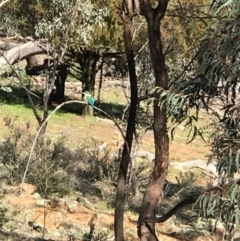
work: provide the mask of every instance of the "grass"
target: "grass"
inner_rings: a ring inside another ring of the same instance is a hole
[[[114,126],[107,123],[97,121],[97,117],[89,116],[83,117],[76,114],[68,113],[64,111],[60,111],[51,117],[48,126],[47,135],[53,138],[58,137],[62,135],[66,136],[70,146],[74,148],[78,147],[80,145],[88,146],[93,145],[94,139],[99,143],[110,142],[108,141],[116,140],[117,136],[115,133],[117,130]],[[187,145],[186,142],[186,134],[177,131],[175,138],[170,144],[170,161],[176,161],[198,159],[204,158],[209,153],[209,149],[206,144],[199,138]],[[33,114],[31,109],[23,104],[0,104],[0,114],[2,117],[7,116],[13,117],[18,116],[17,121],[21,126],[28,120],[32,125],[32,131],[36,132],[37,122]],[[145,136],[142,144],[141,149],[154,153],[153,135],[151,134]],[[1,128],[0,133],[1,140],[9,131],[5,128]],[[41,110],[38,114],[42,115]]]
[[[98,202],[94,204],[94,206],[97,210],[106,211],[110,213],[110,212],[114,212],[114,209],[112,208],[108,205],[107,204],[106,202],[102,201],[100,202]]]
[[[116,88],[103,89],[101,93],[101,101],[105,103],[111,103],[125,105],[127,104],[127,100],[125,96],[125,91],[120,87],[114,87]],[[126,93],[128,97],[129,95],[129,91],[125,90],[127,91]]]
[[[117,135],[113,134],[118,130],[115,127],[107,123],[97,121],[96,117],[91,116],[81,117],[82,106],[76,103],[64,106],[62,110],[59,111],[51,117],[48,125],[47,134],[53,138],[60,135],[65,135],[69,141],[69,145],[74,148],[83,145],[85,146],[94,145],[94,138],[99,143],[108,142],[117,139]],[[36,131],[37,123],[27,99],[23,99],[27,96],[24,89],[20,89],[16,86],[13,86],[13,93],[7,93],[1,90],[0,97],[0,114],[2,117],[7,116],[18,116],[18,121],[20,125],[24,124],[26,120],[31,122],[33,127],[33,131]],[[187,145],[188,130],[183,131],[179,128],[176,128],[174,139],[170,144],[170,161],[176,161],[187,160],[205,158],[209,151],[207,144],[203,142],[201,138],[197,137],[193,142]],[[98,107],[109,113],[112,117],[121,119],[122,117],[123,111],[126,106],[127,102],[125,95],[125,90],[119,87],[113,88],[107,87],[102,89],[101,98],[101,102]],[[154,153],[154,142],[152,132],[151,130],[149,134],[145,136],[142,142],[141,149]],[[200,114],[199,122],[196,123],[197,127],[202,127],[210,120],[205,112]],[[6,128],[1,128],[0,133],[0,138],[2,138],[7,132]],[[95,112],[95,116],[104,117],[101,113]],[[42,111],[38,109],[40,117],[42,115]],[[184,122],[180,125],[184,128]],[[5,83],[6,86],[9,83]]]

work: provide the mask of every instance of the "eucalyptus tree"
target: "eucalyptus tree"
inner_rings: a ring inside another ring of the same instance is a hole
[[[94,32],[91,37],[90,45],[77,45],[73,47],[70,46],[68,53],[68,59],[73,60],[74,64],[73,70],[78,73],[80,77],[78,77],[82,83],[82,87],[83,91],[89,91],[93,96],[95,92],[95,77],[97,72],[102,66],[104,62],[107,58],[118,57],[122,55],[124,47],[123,42],[123,36],[121,33],[121,22],[118,9],[116,7],[120,1],[93,1],[95,10],[98,11],[98,15],[103,17],[102,18],[101,24],[94,27]]]
[[[140,71],[137,71],[138,77],[138,86],[141,85],[140,80],[145,69],[149,72],[148,77],[144,79],[143,89],[147,90],[147,94],[139,97],[139,101],[153,97],[153,125],[155,149],[155,165],[148,185],[144,196],[143,203],[139,219],[138,234],[142,240],[156,240],[154,233],[154,222],[149,222],[146,226],[144,222],[155,216],[156,207],[163,197],[163,186],[168,172],[169,158],[169,142],[167,122],[170,119],[177,124],[188,118],[190,124],[196,121],[196,116],[188,116],[192,104],[190,96],[186,96],[182,97],[177,88],[175,93],[173,88],[169,89],[168,72],[173,72],[171,68],[167,68],[165,61],[167,54],[172,51],[179,56],[184,54],[185,50],[179,49],[182,42],[190,43],[190,40],[182,32],[178,35],[183,39],[174,38],[172,45],[168,45],[164,47],[163,43],[169,42],[170,36],[166,35],[162,36],[163,27],[160,28],[160,20],[164,27],[164,16],[167,12],[168,1],[140,1],[140,6],[137,1],[130,1],[127,3],[132,6],[131,10],[123,10],[124,14],[128,13],[131,17],[142,18],[136,15],[139,13],[146,18],[146,23],[138,34],[145,39],[142,45],[143,49],[139,48],[135,52],[137,57],[143,57],[145,61],[149,52],[145,47],[149,46],[151,64],[139,61],[140,65]],[[194,138],[198,132],[196,132],[196,126],[193,126],[193,130],[192,137]],[[191,62],[190,57],[195,54],[187,55],[184,57]],[[187,72],[184,68],[180,71],[177,67],[178,73]],[[172,62],[176,61],[177,57],[172,54],[173,58]],[[197,46],[193,45],[194,50],[196,54]],[[202,33],[205,26],[198,32]],[[128,6],[124,1],[122,6]],[[123,222],[120,218],[118,223]],[[170,29],[172,24],[168,24]],[[144,54],[141,56],[142,50]],[[167,26],[166,19],[165,26]],[[178,48],[176,51],[174,48]],[[190,203],[188,201],[184,203]],[[121,226],[115,226],[115,228]]]
[[[240,223],[240,214],[239,210],[240,202],[239,190],[240,180],[238,175],[240,166],[240,146],[239,123],[240,101],[239,97],[240,75],[240,43],[239,39],[240,23],[239,12],[240,2],[236,0],[230,1],[222,1],[214,0],[212,4],[212,10],[216,19],[215,23],[209,31],[200,48],[198,58],[201,64],[201,71],[197,76],[192,86],[195,90],[195,98],[201,101],[202,105],[210,112],[213,117],[213,132],[211,136],[211,149],[212,153],[208,160],[211,162],[216,162],[219,177],[215,193],[207,193],[199,198],[198,202],[203,209],[204,215],[212,215],[228,224],[227,227],[230,231],[234,231],[234,225]]]
[[[158,88],[160,93],[160,99],[167,97],[167,113],[178,123],[186,119],[188,124],[193,124],[192,140],[197,135],[202,133],[195,124],[198,119],[198,113],[202,108],[210,112],[213,120],[212,125],[212,135],[210,136],[211,150],[211,154],[209,157],[209,162],[215,162],[219,177],[215,186],[208,189],[200,196],[192,196],[188,199],[182,201],[167,214],[157,219],[153,218],[146,218],[145,222],[163,222],[184,205],[197,202],[201,210],[199,211],[203,217],[213,217],[226,223],[227,231],[234,233],[235,225],[239,223],[240,219],[239,212],[239,189],[240,181],[238,173],[240,160],[239,145],[239,109],[240,104],[238,95],[239,93],[239,56],[240,52],[239,31],[240,22],[239,17],[239,9],[240,5],[239,1],[221,1],[215,0],[212,3],[209,13],[213,14],[210,25],[201,41],[197,50],[188,66],[192,73],[184,70],[170,90],[165,91]],[[188,115],[189,111],[195,109],[195,114]],[[145,240],[157,240],[154,238]]]
[[[165,105],[160,109],[156,100],[154,103],[154,120],[153,127],[155,147],[155,165],[148,185],[144,195],[143,202],[139,218],[139,223],[138,232],[141,240],[156,240],[154,236],[144,224],[143,221],[144,217],[154,217],[156,208],[159,202],[159,199],[163,197],[163,186],[168,172],[169,160],[169,140],[167,126],[167,110]],[[165,58],[163,54],[163,49],[161,40],[160,23],[161,19],[163,18],[167,8],[168,2],[164,0],[154,1],[156,2],[140,0],[140,13],[146,18],[148,30],[148,34],[150,54],[151,57],[155,80],[155,87],[159,87],[166,90],[168,87],[168,74],[165,65]],[[159,99],[159,94],[155,92],[154,97]],[[153,230],[155,225],[149,224]]]
[[[43,52],[48,54],[52,60],[47,62],[48,68],[43,100],[44,102],[44,112],[42,122],[42,124],[48,115],[48,102],[55,83],[55,76],[58,70],[59,63],[64,62],[64,58],[67,51],[71,48],[80,48],[81,46],[90,47],[90,43],[96,27],[102,23],[103,15],[108,13],[107,9],[95,9],[94,5],[89,1],[75,0],[67,0],[45,1],[30,0],[26,1],[11,1],[2,8],[1,25],[7,27],[7,35],[12,35],[17,32],[24,37],[31,35],[34,40],[38,40],[45,41],[44,45]],[[60,83],[64,83],[64,79],[57,81]],[[66,70],[63,75],[66,79]],[[29,57],[32,56],[30,52]],[[34,56],[34,50],[32,54]]]
[[[137,80],[132,42],[133,38],[132,33],[132,20],[137,10],[134,5],[134,1],[130,0],[124,0],[122,3],[122,16],[124,39],[126,56],[127,58],[131,89],[130,106],[126,136],[121,158],[118,175],[116,192],[115,215],[114,222],[115,240],[120,241],[124,240],[124,236],[123,232],[124,230],[123,226],[124,210],[124,205],[126,202],[127,197],[126,188],[128,168],[131,163],[131,150],[133,141],[133,137],[136,130],[135,128],[136,116],[138,101],[138,91]]]

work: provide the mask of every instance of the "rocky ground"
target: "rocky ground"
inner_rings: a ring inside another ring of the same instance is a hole
[[[54,198],[47,200],[42,198],[36,191],[36,187],[30,184],[24,183],[17,186],[2,185],[1,190],[1,220],[2,227],[0,231],[0,240],[33,240],[76,241],[97,240],[114,241],[113,226],[113,218],[114,220],[113,210],[102,208],[98,208],[79,192],[63,198]],[[179,217],[173,216],[163,224],[157,224],[157,233],[159,240],[174,241],[200,241],[221,240],[217,236],[205,231],[196,232],[196,223],[190,223],[198,220],[201,227],[204,223],[194,217],[190,209],[185,208],[181,214],[184,217],[188,216],[189,220],[184,222]],[[125,214],[125,219],[124,223],[126,240],[138,240],[137,235],[137,223],[138,215],[128,210]],[[221,224],[217,226],[220,233],[225,229]],[[172,199],[166,199],[164,203],[172,202]]]

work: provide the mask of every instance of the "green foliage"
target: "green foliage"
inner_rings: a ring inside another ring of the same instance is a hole
[[[203,195],[199,198],[197,202],[202,210],[202,214],[206,217],[212,216],[217,217],[222,221],[229,224],[228,229],[230,232],[233,231],[234,224],[239,224],[240,219],[239,208],[240,203],[239,190],[239,182],[235,176],[239,169],[239,153],[240,147],[239,136],[238,132],[239,126],[238,122],[233,126],[229,126],[224,122],[213,121],[213,132],[210,139],[212,148],[212,153],[209,157],[209,161],[217,163],[217,169],[219,176],[219,183],[220,189],[214,193],[210,192]]]
[[[108,239],[108,234],[106,232],[102,231],[97,232],[95,227],[94,221],[96,217],[95,215],[94,215],[89,222],[90,229],[89,233],[84,234],[82,238],[83,241],[89,241],[87,240],[98,241],[103,241]]]
[[[44,197],[49,197],[53,195],[62,196],[69,194],[74,189],[74,175],[66,172],[66,170],[70,163],[71,159],[71,153],[65,148],[63,138],[60,142],[54,143],[49,140],[42,140],[38,142],[37,146],[34,150],[33,158],[30,164],[28,174],[27,172],[26,181],[36,186],[39,193]],[[27,122],[25,127],[16,127],[14,122],[16,121],[9,118],[5,118],[5,124],[10,130],[10,134],[1,144],[1,154],[0,161],[2,165],[1,168],[1,180],[4,180],[13,185],[18,184],[22,181],[23,174],[25,170],[31,147],[35,136],[32,135],[30,131],[31,127]]]
[[[23,36],[33,36],[34,39],[42,39],[47,40],[52,57],[57,60],[63,61],[63,57],[71,65],[77,62],[80,66],[75,67],[75,71],[77,67],[79,73],[77,77],[81,77],[80,80],[86,83],[86,89],[93,92],[95,82],[94,77],[96,73],[96,61],[98,61],[102,53],[110,51],[123,50],[123,45],[122,26],[115,5],[120,5],[120,1],[109,1],[105,2],[101,1],[67,0],[45,1],[30,0],[24,1],[15,0],[10,2],[2,9],[2,14],[0,17],[0,25],[4,26],[10,36],[14,35],[16,31]],[[68,52],[69,58],[64,56]]]
[[[7,209],[3,207],[0,207],[0,227],[1,227],[6,223],[9,221],[9,220],[6,214],[7,213]]]
[[[69,46],[70,43],[77,43],[78,45],[83,43],[87,44],[91,37],[91,35],[94,31],[95,26],[100,25],[102,20],[102,17],[108,14],[107,8],[97,9],[93,7],[95,6],[88,1],[76,0],[69,0],[43,1],[31,0],[23,1],[15,0],[6,5],[3,9],[2,19],[2,23],[5,24],[7,30],[12,30],[13,32],[17,30],[24,36],[30,35],[42,38],[47,38],[52,43],[59,45],[61,41],[63,44]]]
[[[27,74],[26,75],[25,69],[24,69],[21,67],[11,67],[7,64],[4,65],[0,66],[0,76],[4,78],[5,77],[11,77],[11,76],[15,77],[19,80],[20,79],[24,85],[28,85],[26,86],[30,87],[31,81],[31,80]],[[1,88],[3,91],[10,92],[9,89],[11,87],[4,87],[6,88]]]
[[[115,1],[109,0],[111,1],[95,1],[95,5],[97,9],[105,9],[104,12],[107,8],[107,14],[104,15],[103,18],[102,24],[100,26],[96,26],[95,29],[93,36],[92,47],[103,49],[108,49],[112,48],[118,50],[122,50],[124,47],[123,32],[121,20],[117,8],[121,6],[121,0],[113,0]]]
[[[177,182],[177,184],[174,184],[168,183],[165,188],[165,196],[170,197],[174,196],[175,197],[183,199],[190,197],[197,197],[200,195],[201,191],[202,188],[198,187],[196,184],[197,177],[196,173],[195,173],[191,171],[185,171],[187,172],[182,172],[175,177]]]
[[[101,181],[109,181],[113,184],[117,183],[116,182],[119,164],[117,158],[114,160],[109,161],[109,152],[106,152],[102,157],[98,157],[97,153],[93,153],[93,154],[88,156],[88,163],[85,168],[82,175],[83,177],[92,182]]]
[[[198,50],[199,43],[204,36],[205,32],[211,25],[213,21],[213,14],[208,11],[212,0],[203,0],[199,1],[191,0],[182,0],[178,1],[174,0],[172,3],[168,4],[168,8],[164,18],[162,22],[162,35],[164,50],[167,54],[166,55],[166,62],[168,67],[169,77],[169,81],[172,82],[178,79],[182,72],[187,72],[188,74],[192,72],[192,69],[197,69],[197,64],[193,62],[190,67],[189,63],[195,55]],[[183,77],[180,81],[185,81]]]
[[[167,90],[159,87],[155,87],[149,91],[149,95],[153,95],[154,93],[158,96],[157,99],[154,97],[149,98],[146,102],[147,104],[151,103],[153,104],[156,100],[160,109],[167,108],[167,117],[171,124],[171,137],[173,140],[174,136],[175,130],[178,125],[183,123],[186,128],[187,126],[188,134],[188,138],[187,136],[188,143],[192,142],[199,135],[205,142],[203,135],[203,129],[198,127],[199,113],[202,107],[201,101],[197,100],[193,100],[192,93],[183,94],[177,90],[175,91],[171,89]]]
[[[233,182],[229,189],[225,192],[227,190],[219,190],[219,192],[215,193],[208,193],[201,195],[198,199],[196,203],[199,206],[200,210],[198,210],[201,215],[206,218],[207,217],[213,217],[227,224],[227,229],[231,234],[234,230],[234,226],[235,224],[239,224],[240,218],[239,220],[240,215],[239,210],[239,185],[235,182]]]
[[[1,63],[0,61],[0,77],[3,78],[6,76],[10,75],[12,71],[12,70],[8,64],[6,63],[4,59],[0,59]]]
[[[205,216],[213,216],[228,224],[227,227],[229,232],[232,232],[235,224],[239,223],[240,219],[239,208],[240,203],[239,196],[239,183],[237,175],[239,171],[239,156],[240,144],[239,127],[239,104],[238,95],[240,67],[239,51],[240,52],[239,31],[240,22],[239,15],[239,1],[221,1],[215,0],[211,6],[216,18],[214,24],[203,41],[198,53],[198,59],[201,66],[201,70],[191,82],[191,87],[193,91],[192,100],[201,102],[204,108],[211,111],[213,119],[212,127],[213,131],[210,137],[210,141],[212,154],[209,157],[209,162],[215,162],[219,176],[218,181],[219,187],[216,192],[210,192],[206,193],[199,198],[197,203],[200,205],[201,213]]]
[[[11,87],[7,87],[1,86],[1,88],[0,89],[4,91],[4,92],[11,93],[12,91]]]
[[[208,158],[213,162],[217,162],[217,169],[223,180],[224,181],[229,178],[233,178],[234,174],[235,173],[239,170],[240,166],[239,165],[239,156],[240,144],[239,139],[240,137],[238,133],[239,126],[237,122],[235,126],[230,127],[223,123],[221,123],[215,122],[211,125],[214,126],[214,131],[211,136],[212,151],[212,155]]]
[[[19,67],[15,68],[14,69],[13,75],[15,76],[22,81],[23,84],[28,86],[29,87],[30,87],[31,81],[30,77],[28,76],[23,68]]]
[[[47,2],[51,5],[45,9],[45,18],[39,21],[35,26],[36,31],[35,32],[36,36],[40,38],[47,38],[54,46],[60,48],[58,49],[64,48],[66,49],[74,46],[89,45],[90,41],[95,30],[96,26],[102,25],[102,18],[108,14],[107,8],[95,9],[91,2],[78,0],[79,1],[65,0],[58,0],[53,2]]]
[[[238,40],[237,42],[240,23],[237,12],[239,8],[239,1],[230,1],[221,2],[219,1],[214,1],[213,7],[216,11],[217,15],[222,20],[214,22],[213,28],[208,33],[199,50],[198,55],[201,65],[201,73],[197,76],[201,82],[202,101],[205,105],[209,104],[205,100],[208,96],[208,100],[218,94],[219,94],[219,88],[221,85],[222,93],[226,96],[226,100],[222,100],[224,105],[231,104],[232,102],[230,98],[229,92],[232,92],[232,98],[236,99],[236,92],[235,88],[239,80],[239,64],[240,66],[239,57],[240,44]],[[224,6],[224,10],[220,11],[218,5]],[[224,3],[229,3],[228,7]],[[228,108],[224,110],[227,112]]]

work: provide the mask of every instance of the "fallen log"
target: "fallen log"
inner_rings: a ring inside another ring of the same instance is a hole
[[[44,54],[48,53],[48,49],[43,45],[38,42],[33,42],[31,41],[26,43],[20,44],[11,43],[7,43],[3,41],[0,41],[0,49],[4,50],[5,49],[10,49],[3,53],[3,56],[7,63],[11,65],[12,65],[22,60],[38,54]]]

